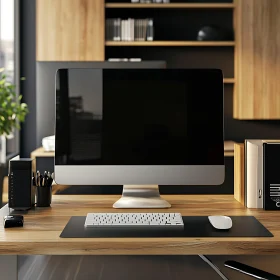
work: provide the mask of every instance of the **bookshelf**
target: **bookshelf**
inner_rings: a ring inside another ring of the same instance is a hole
[[[224,78],[224,84],[234,84],[235,83],[235,79],[233,78]]]
[[[165,47],[180,46],[184,46],[189,47],[187,46],[198,47],[206,47],[225,46],[223,47],[230,46],[234,46],[236,42],[232,41],[106,41],[104,46],[160,46]]]
[[[202,26],[213,25],[219,26],[228,30],[234,30],[235,0],[217,0],[212,3],[207,3],[210,1],[196,1],[200,3],[190,3],[186,0],[178,0],[177,3],[158,4],[154,3],[131,3],[130,0],[125,0],[121,2],[116,0],[107,0],[105,3],[105,19],[116,18],[124,19],[133,18],[135,19],[152,18],[154,22],[154,41],[113,41],[109,39],[105,40],[105,59],[112,58],[140,58],[143,60],[165,60],[168,67],[205,68],[218,68],[222,69],[226,78],[224,81],[227,85],[225,91],[233,95],[233,84],[235,83],[234,66],[235,46],[236,44],[235,40],[227,41],[196,41],[198,31]]]
[[[104,8],[126,8],[130,9],[145,8],[150,8],[167,9],[171,8],[196,9],[231,9],[236,7],[233,3],[177,3],[159,4],[153,3],[149,4],[135,3],[106,3]]]

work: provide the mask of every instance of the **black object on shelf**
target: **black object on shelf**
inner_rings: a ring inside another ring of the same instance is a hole
[[[233,40],[233,32],[230,30],[216,26],[212,25],[208,25],[210,26],[205,26],[201,28],[198,32],[197,39],[199,41],[228,41]]]

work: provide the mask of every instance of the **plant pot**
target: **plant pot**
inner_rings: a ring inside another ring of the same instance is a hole
[[[0,164],[5,164],[6,162],[6,136],[4,135],[0,135]]]

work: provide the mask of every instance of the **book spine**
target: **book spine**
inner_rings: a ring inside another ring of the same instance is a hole
[[[147,41],[153,41],[154,39],[154,32],[153,19],[149,19],[148,21],[147,32]]]
[[[134,38],[134,21],[136,20],[132,19],[131,29],[132,33],[132,41],[136,40]]]
[[[117,28],[116,33],[117,31],[116,40],[119,41],[121,40],[121,20],[119,17],[117,20]]]
[[[143,41],[144,39],[144,34],[143,30],[144,28],[143,19],[141,19],[140,22],[140,41]]]
[[[125,20],[125,41],[128,41],[128,20]]]
[[[263,161],[262,144],[258,143],[253,143],[246,139],[245,146],[245,193],[246,193],[245,197],[245,201],[246,207],[251,208],[263,208]]]
[[[124,34],[125,36],[124,29],[124,20],[121,20],[121,41],[124,41]]]
[[[132,40],[131,27],[131,20],[129,17],[128,22],[128,41],[131,41]]]
[[[139,20],[137,19],[135,19],[134,30],[134,36],[135,34],[134,39],[136,41],[138,41],[138,28]]]
[[[113,41],[117,41],[117,19],[113,19]]]
[[[145,42],[147,39],[147,33],[148,23],[148,19],[145,19],[144,22],[144,35],[143,35]]]
[[[109,26],[110,31],[109,32],[110,36],[109,40],[113,40],[113,19],[110,19],[110,28]]]

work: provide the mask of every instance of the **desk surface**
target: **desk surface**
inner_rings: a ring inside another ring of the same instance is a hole
[[[230,195],[168,195],[163,197],[172,203],[172,208],[159,210],[159,212],[179,212],[184,216],[229,215],[253,215],[274,234],[274,238],[141,238],[123,238],[62,239],[58,237],[71,216],[84,216],[89,212],[125,212],[125,209],[113,209],[112,204],[117,200],[118,196],[106,195],[55,195],[53,199],[52,208],[39,208],[30,211],[25,217],[25,223],[23,228],[4,229],[1,222],[0,229],[0,254],[27,255],[37,254],[46,255],[157,255],[180,255],[203,254],[276,254],[280,252],[280,212],[269,212],[261,210],[246,209]],[[6,204],[0,211],[0,216],[8,215],[8,208]],[[152,211],[147,209],[137,210],[135,212]]]

